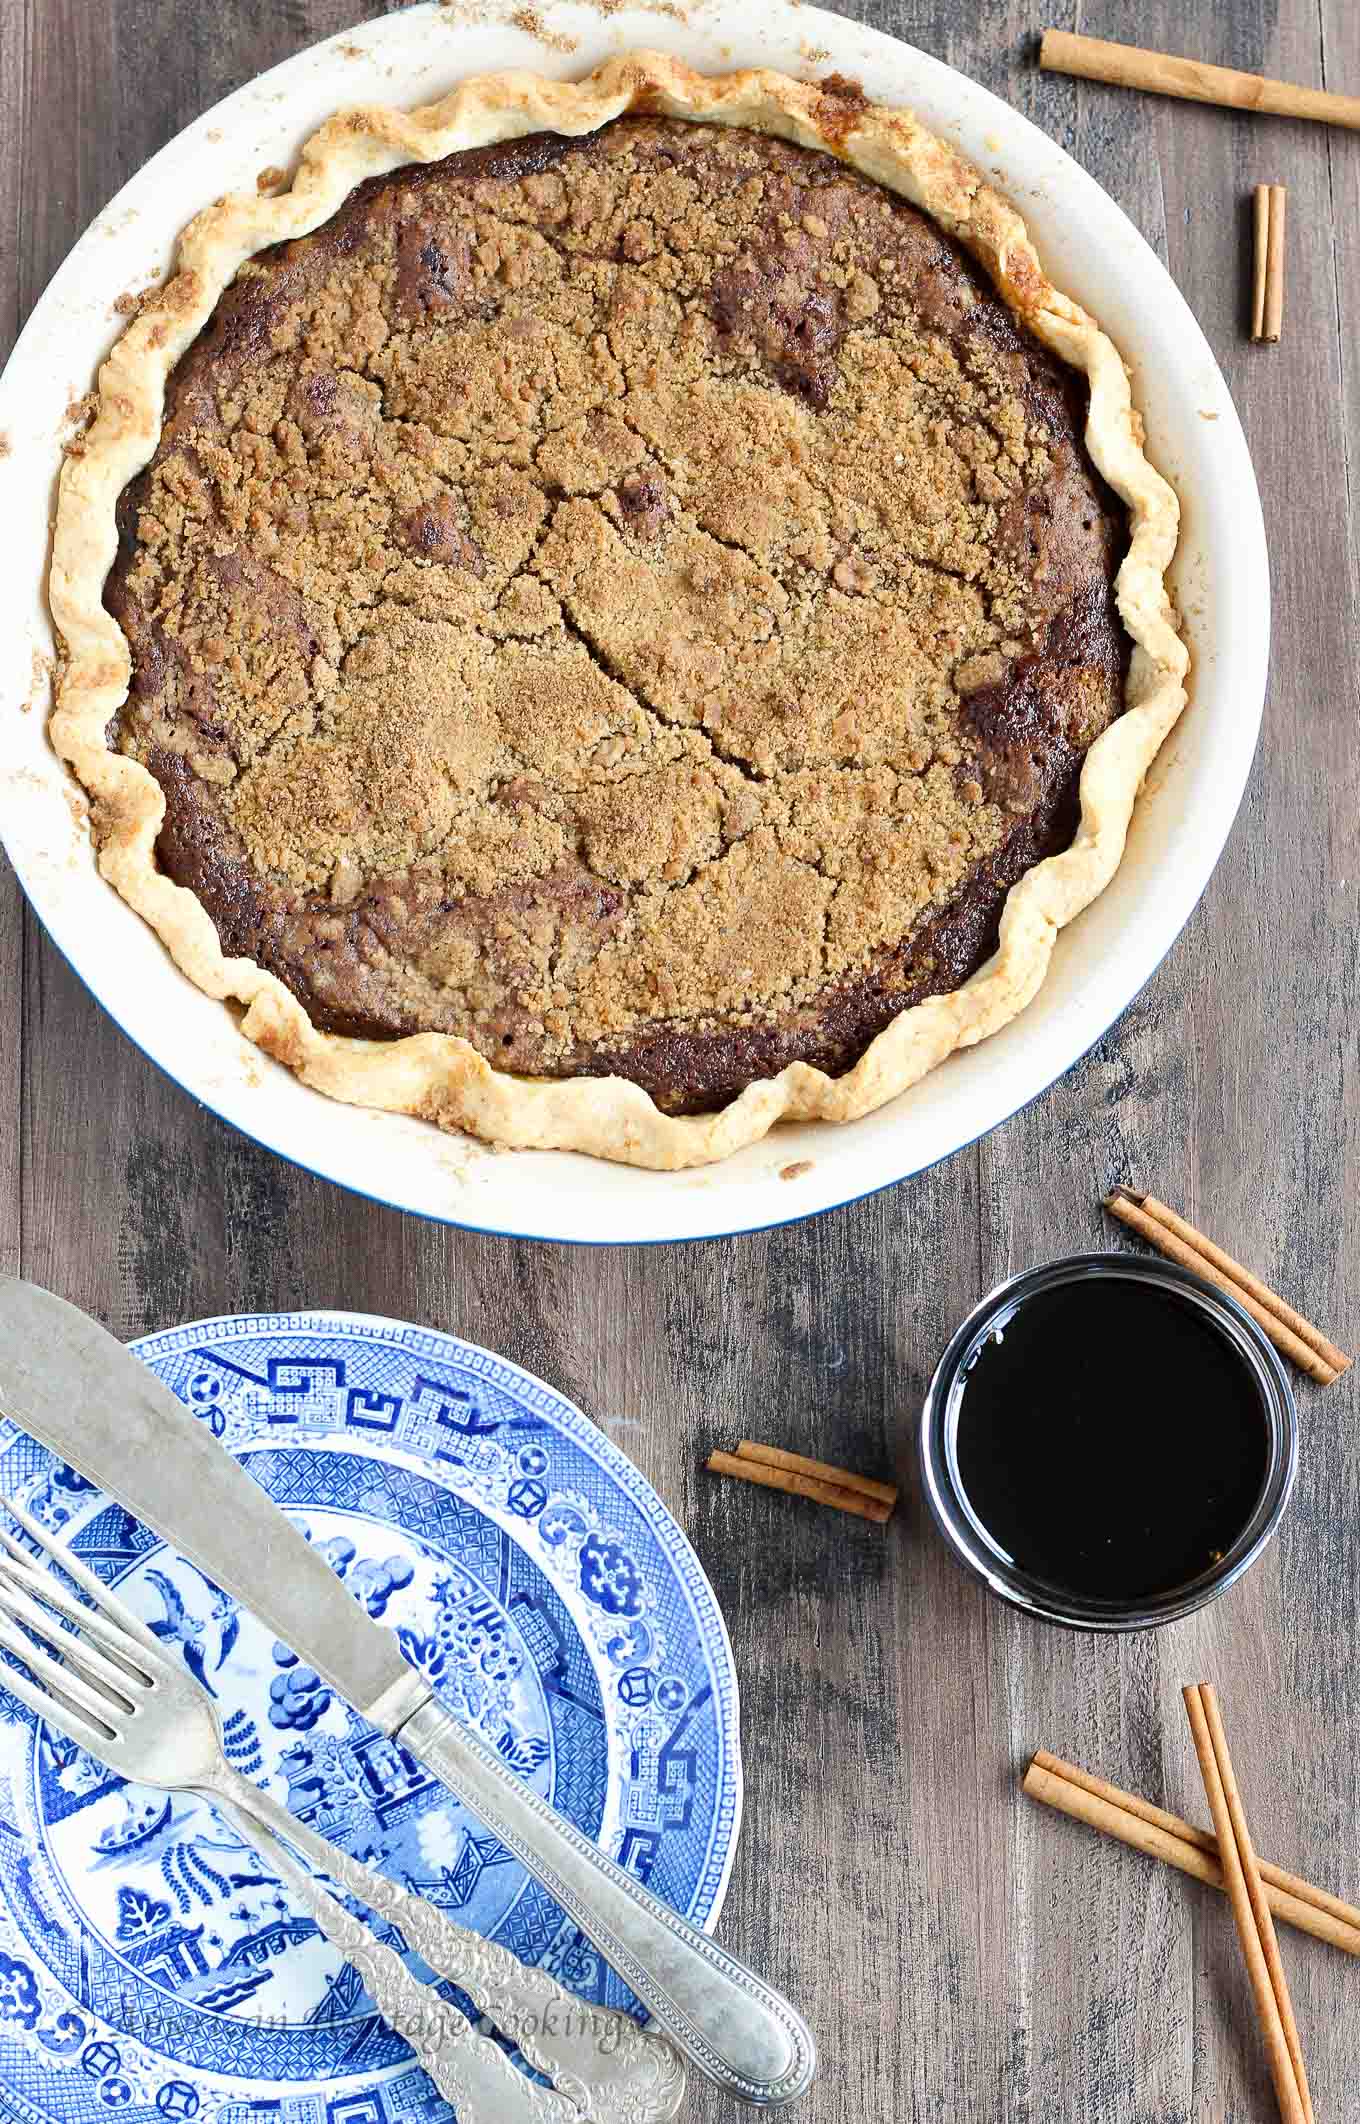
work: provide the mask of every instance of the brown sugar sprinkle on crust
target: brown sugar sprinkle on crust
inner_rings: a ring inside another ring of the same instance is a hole
[[[426,1029],[461,1034],[498,1066],[533,1075],[624,1074],[671,1112],[709,1110],[796,1058],[838,1073],[907,1005],[959,985],[993,948],[1004,895],[1024,870],[1071,839],[1081,756],[1121,708],[1126,651],[1111,588],[1125,540],[1123,515],[1082,449],[1083,386],[1029,338],[958,249],[914,209],[828,156],[743,131],[625,119],[577,141],[545,134],[362,183],[329,225],[247,263],[171,379],[160,448],[120,503],[121,546],[105,597],[133,647],[133,685],[111,739],[150,768],[167,796],[158,859],[211,913],[225,948],[277,973],[323,1030],[383,1038]],[[823,88],[853,124],[853,83]]]

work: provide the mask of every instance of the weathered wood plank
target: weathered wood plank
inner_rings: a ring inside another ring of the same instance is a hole
[[[1193,1988],[1188,1925],[1175,1890],[1114,1864],[1094,1882],[1102,1855],[1072,1850],[1014,1796],[1014,1772],[1046,1734],[1058,1730],[1077,1759],[1123,1758],[1130,1730],[1140,1741],[1140,1769],[1156,1731],[1156,1659],[1145,1640],[1103,1643],[1035,1630],[1017,1618],[1001,1618],[978,1596],[988,1620],[987,1652],[1004,1698],[995,1777],[975,1829],[1007,1879],[994,1976],[1007,2005],[1011,2041],[1005,2085],[1006,2115],[1120,2116],[1133,2089],[1143,2115],[1179,2116],[1189,2111]],[[1176,1071],[1175,1009],[1145,996],[1111,1037],[1049,1096],[978,1147],[984,1288],[1048,1255],[1105,1242],[1092,1207],[1096,1173],[1112,1118],[1110,1105],[1140,1066],[1154,1072],[1147,1126],[1160,1137],[1185,1099]],[[1016,59],[1035,14],[1024,6],[1008,11],[1008,80],[998,85],[1103,184],[1165,259],[1168,211],[1154,103],[1057,80]],[[1128,26],[1083,8],[1080,26],[1096,34],[1124,35]]]
[[[981,1148],[996,1274],[1065,1246],[1114,1244],[1092,1206],[1109,1182],[1135,1173],[1179,1201],[1353,1337],[1357,1318],[1340,1266],[1358,1257],[1341,1175],[1356,1116],[1354,926],[1340,915],[1338,842],[1355,841],[1354,526],[1340,474],[1346,458],[1328,176],[1338,145],[1321,129],[1275,124],[1064,82],[1039,91],[1050,130],[1059,102],[1075,114],[1072,148],[1164,251],[1224,364],[1247,426],[1266,503],[1276,594],[1274,675],[1263,747],[1242,818],[1201,908],[1155,981],[1071,1081]],[[1354,1494],[1353,1388],[1327,1399],[1301,1387],[1307,1449],[1295,1509],[1275,1551],[1246,1584],[1195,1622],[1119,1645],[1043,1639],[1018,1622],[1008,1630],[1015,1759],[1046,1743],[1203,1819],[1179,1696],[1181,1682],[1207,1673],[1220,1682],[1257,1833],[1300,1855],[1330,1849],[1318,1826],[1353,1789],[1354,1768],[1321,1751],[1322,1702],[1354,1704],[1338,1648],[1353,1636],[1353,1571],[1343,1583],[1327,1499]],[[1264,2115],[1271,2098],[1234,1942],[1221,1908],[1061,1824],[1022,1809],[1014,1815],[1021,1961],[1033,1986],[1033,2092],[1047,2112],[1075,2116]],[[1138,40],[1303,80],[1315,79],[1317,22],[1306,8],[1189,9],[1152,5],[1139,11]],[[1239,200],[1259,177],[1286,181],[1291,202],[1290,327],[1279,350],[1252,349],[1242,338]],[[1348,1972],[1323,1952],[1287,1949],[1319,2109],[1344,2108],[1350,2048],[1323,2039],[1345,2007]],[[1132,35],[1124,9],[1083,9],[1081,28],[1115,37]],[[1352,1894],[1358,1880],[1353,1842],[1336,1860]],[[1360,42],[1348,17],[1348,74],[1360,79]]]
[[[3,1015],[3,1030],[0,1034],[0,1273],[18,1274],[21,1261],[21,1165],[22,1059],[24,915],[20,891],[9,865],[0,858],[0,1011]]]
[[[21,1059],[23,1019],[22,982],[25,913],[18,885],[4,857],[0,854],[0,1273],[17,1273],[21,1256]],[[25,100],[28,47],[28,13],[14,12],[0,47],[0,356],[7,352],[19,328],[22,313],[19,274],[19,233],[23,211],[22,137],[19,118]]]

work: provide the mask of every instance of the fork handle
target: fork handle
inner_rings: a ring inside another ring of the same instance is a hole
[[[527,1968],[509,1950],[456,1924],[434,1905],[398,1886],[298,1820],[274,1795],[226,1765],[214,1795],[276,1843],[280,1838],[352,1896],[399,1927],[409,1947],[431,1968],[466,1991],[481,2012],[515,2042],[529,2063],[556,2083],[597,2124],[669,2124],[680,2106],[686,2087],[684,2065],[670,2042],[619,2011],[585,2005],[544,1970]]]
[[[481,1738],[431,1697],[397,1727],[394,1737],[461,1799],[555,1898],[647,2007],[684,2055],[730,2094],[755,2105],[776,2106],[795,2100],[810,2086],[817,2065],[813,2036],[794,2007],[739,1960],[648,1891],[523,1783]]]
[[[538,2086],[517,2070],[497,2044],[476,2030],[457,2009],[411,1975],[400,1957],[306,1872],[255,1814],[218,1788],[205,1795],[226,1806],[239,1829],[315,1921],[325,1937],[357,1971],[384,2020],[408,2042],[438,2090],[455,2108],[461,2124],[580,2124],[581,2112],[565,2095]]]

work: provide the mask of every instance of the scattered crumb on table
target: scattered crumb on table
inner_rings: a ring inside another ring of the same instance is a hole
[[[779,1170],[779,1177],[786,1181],[795,1179],[812,1170],[814,1161],[807,1159],[802,1159],[790,1163]]]

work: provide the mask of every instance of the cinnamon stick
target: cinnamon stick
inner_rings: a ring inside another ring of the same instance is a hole
[[[1166,1256],[1205,1278],[1236,1300],[1258,1323],[1278,1349],[1318,1384],[1331,1384],[1353,1361],[1253,1274],[1156,1198],[1121,1185],[1104,1198],[1104,1208]]]
[[[1183,1692],[1204,1785],[1218,1841],[1220,1861],[1248,1973],[1283,2124],[1312,2124],[1312,2111],[1298,2038],[1273,1928],[1212,1691],[1208,1684],[1191,1684]]]
[[[1130,1198],[1169,1230],[1183,1239],[1262,1304],[1272,1311],[1334,1369],[1341,1371],[1350,1367],[1352,1360],[1324,1336],[1316,1327],[1246,1268],[1156,1197],[1127,1187],[1119,1187],[1114,1192]]]
[[[1251,335],[1253,341],[1263,341],[1265,332],[1267,259],[1269,243],[1270,211],[1270,189],[1268,185],[1258,183],[1253,194],[1253,273]]]
[[[798,1472],[716,1450],[705,1464],[709,1471],[802,1497],[883,1525],[891,1514],[892,1506],[879,1499],[866,1496],[858,1491],[819,1480]]]
[[[1215,1836],[1181,1817],[1041,1749],[1034,1756],[1022,1784],[1028,1795],[1149,1855],[1160,1857],[1190,1876],[1222,1891],[1224,1885]],[[1261,1859],[1257,1862],[1274,1916],[1350,1954],[1360,1957],[1360,1909],[1286,1870]],[[1152,1838],[1144,1838],[1144,1829],[1156,1832]]]
[[[1213,1888],[1222,1888],[1222,1868],[1218,1863],[1218,1839],[1210,1829],[1197,1829],[1192,1822],[1112,1783],[1039,1747],[1031,1764],[1036,1786],[1026,1774],[1023,1790],[1096,1829],[1103,1829],[1137,1850],[1148,1850]],[[1265,1858],[1257,1861],[1275,1916],[1344,1953],[1360,1955],[1360,1909]],[[1104,1817],[1082,1811],[1082,1795],[1101,1801],[1105,1810],[1117,1810],[1204,1857],[1208,1865],[1187,1865],[1181,1857],[1136,1842],[1119,1827],[1110,1830]],[[1076,1790],[1073,1804],[1051,1797],[1047,1783],[1059,1781]]]
[[[1199,1696],[1223,1787],[1232,1831],[1237,1844],[1256,1927],[1278,2009],[1304,2115],[1311,2123],[1313,2112],[1300,2041],[1268,1901],[1238,1787],[1215,1690],[1210,1683],[1199,1684]]]
[[[1256,186],[1254,197],[1254,265],[1252,339],[1262,343],[1277,343],[1281,337],[1284,291],[1284,235],[1287,192],[1284,186],[1273,184]]]
[[[1043,34],[1039,64],[1046,69],[1120,86],[1231,108],[1334,124],[1360,130],[1360,97],[1345,96],[1148,49],[1050,29]]]
[[[897,1486],[887,1481],[867,1477],[779,1448],[743,1439],[737,1449],[737,1457],[821,1480],[839,1488],[852,1490],[892,1506],[896,1504],[898,1496]]]

